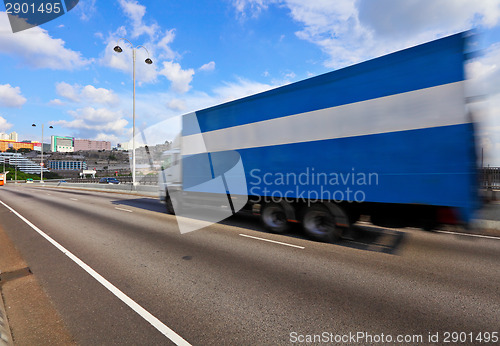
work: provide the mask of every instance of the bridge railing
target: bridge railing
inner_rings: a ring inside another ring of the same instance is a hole
[[[73,178],[51,179],[43,179],[47,182],[56,182],[65,181],[69,183],[98,183],[104,177],[98,177],[94,178]],[[145,176],[136,176],[136,180],[139,185],[158,185],[158,175],[147,175]],[[119,183],[126,184],[132,184],[132,176],[121,176],[115,177],[110,175],[109,178],[115,178],[121,182]]]

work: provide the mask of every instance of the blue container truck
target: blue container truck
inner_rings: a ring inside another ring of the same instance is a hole
[[[362,215],[367,215],[375,225],[391,227],[418,227],[430,230],[445,224],[468,225],[479,205],[474,124],[467,108],[464,91],[467,33],[459,33],[328,73],[205,109],[183,116],[181,134],[172,150],[165,154],[171,158],[160,174],[160,198],[165,202],[170,213],[205,204],[211,198],[221,196],[229,215],[244,206],[259,214],[265,227],[272,232],[285,233],[293,222],[299,222],[310,237],[324,241],[336,241]],[[222,189],[218,190],[205,182],[222,176]]]

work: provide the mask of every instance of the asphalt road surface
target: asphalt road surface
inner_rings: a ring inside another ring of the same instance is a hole
[[[243,214],[194,232],[181,235],[174,216],[163,214],[163,205],[153,198],[94,192],[42,188],[30,185],[9,186],[0,188],[0,224],[15,244],[53,303],[78,344],[86,345],[105,344],[156,345],[186,342],[195,345],[281,345],[305,341],[370,344],[393,342],[421,343],[453,341],[455,336],[470,344],[478,344],[500,332],[500,239],[471,237],[411,230],[393,230],[360,225],[352,240],[332,245],[307,240],[297,233],[285,236],[262,232],[255,217]]]

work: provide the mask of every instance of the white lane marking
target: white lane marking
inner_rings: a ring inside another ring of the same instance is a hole
[[[241,236],[250,238],[263,241],[274,243],[278,244],[292,247],[301,249],[305,249],[305,247],[287,243],[281,242],[263,238],[252,236],[244,234],[238,234]]]
[[[116,207],[115,208],[115,209],[128,212],[134,212],[131,210],[122,208]]]
[[[51,194],[46,194],[49,196],[51,196]]]
[[[69,198],[69,199],[74,201],[78,201],[78,199],[74,198]]]
[[[500,240],[500,237],[490,236],[481,235],[473,234],[461,233],[457,232],[441,231],[436,231],[439,233],[452,234],[466,236],[472,237],[476,237],[483,238]]]
[[[83,269],[102,285],[144,319],[169,339],[177,345],[182,345],[191,346],[188,342],[163,323],[157,318],[125,294],[84,262],[61,245],[12,208],[0,200],[0,203],[7,208],[33,229]]]

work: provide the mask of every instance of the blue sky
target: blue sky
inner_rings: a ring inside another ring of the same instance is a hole
[[[21,139],[41,140],[40,128],[32,128],[31,123],[53,125],[55,129],[45,132],[46,142],[51,134],[74,136],[78,138],[109,140],[114,144],[130,140],[132,121],[132,65],[131,50],[122,41],[123,53],[117,54],[112,50],[120,37],[125,37],[137,45],[144,45],[148,50],[154,65],[145,65],[146,51],[138,50],[137,69],[136,121],[139,128],[152,126],[164,119],[323,73],[404,48],[475,27],[482,33],[481,42],[484,55],[468,64],[467,71],[473,79],[470,94],[489,94],[488,101],[475,106],[481,125],[480,146],[486,149],[486,164],[500,165],[500,0],[465,1],[451,0],[406,1],[394,0],[250,0],[193,1],[80,0],[79,4],[70,12],[46,24],[13,34],[4,7],[0,4],[0,132],[17,132]]]

